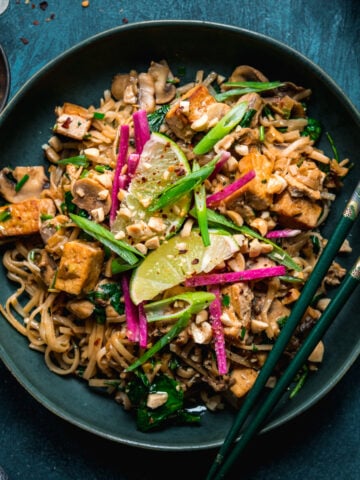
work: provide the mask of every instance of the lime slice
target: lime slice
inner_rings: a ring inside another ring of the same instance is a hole
[[[239,250],[239,246],[232,236],[211,232],[210,237],[211,244],[207,247],[204,246],[200,233],[194,230],[189,236],[185,237],[177,235],[162,243],[159,248],[151,252],[134,272],[131,279],[130,286],[130,294],[133,301],[136,305],[143,301],[152,299],[165,290],[177,285],[194,274],[211,272],[218,264],[230,257]]]
[[[145,145],[134,176],[129,186],[126,196],[121,202],[121,206],[112,227],[112,231],[115,235],[122,231],[126,235],[124,239],[130,243],[136,243],[156,236],[163,240],[176,232],[183,222],[189,209],[191,198],[190,194],[184,195],[176,204],[164,208],[156,212],[149,213],[147,209],[155,198],[167,187],[190,171],[189,165],[186,156],[177,144],[164,135],[157,133],[152,133],[150,139]],[[135,225],[135,228],[126,228]]]

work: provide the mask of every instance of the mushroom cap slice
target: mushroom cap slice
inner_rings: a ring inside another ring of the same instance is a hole
[[[19,166],[14,169],[5,168],[0,171],[0,193],[4,199],[11,203],[19,203],[32,198],[39,198],[42,191],[48,182],[43,166]],[[28,177],[19,190],[18,191],[16,186],[27,176]]]
[[[103,210],[104,216],[109,213],[111,206],[111,198],[108,190],[93,178],[85,177],[74,182],[72,189],[73,198],[72,202],[80,208],[85,210],[90,213],[99,209]]]

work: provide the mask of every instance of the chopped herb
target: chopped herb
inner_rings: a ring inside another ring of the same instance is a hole
[[[243,326],[241,329],[240,336],[240,337],[242,341],[245,337],[246,333],[246,330],[247,332],[246,327]]]
[[[262,124],[259,128],[259,141],[263,143],[265,140],[265,129],[263,125]]]
[[[256,111],[255,109],[249,109],[245,114],[243,118],[239,124],[241,127],[246,128],[250,126],[253,116],[255,115]]]
[[[11,217],[11,213],[10,209],[6,209],[0,213],[0,222],[4,222],[10,219]]]
[[[15,188],[15,192],[19,192],[21,189],[29,179],[30,178],[28,174],[26,174],[16,183]]]
[[[166,115],[170,108],[170,104],[167,104],[163,105],[152,113],[148,114],[147,117],[150,129],[153,132],[157,132],[161,129],[160,128],[164,121]]]
[[[301,136],[309,136],[313,141],[317,141],[320,137],[322,130],[322,129],[321,125],[319,121],[313,118],[308,118],[308,123],[305,127],[303,131],[301,132]]]
[[[222,297],[222,305],[225,307],[229,307],[230,305],[230,296],[226,294],[223,294]]]
[[[332,137],[327,131],[326,134],[326,135],[329,142],[331,146],[334,156],[335,159],[338,163],[339,161],[339,155],[336,147]]]
[[[110,166],[106,165],[96,165],[95,168],[96,171],[100,173],[104,173],[106,171],[112,170]]]
[[[77,155],[79,156],[70,157],[66,159],[62,159],[57,162],[60,165],[64,165],[71,164],[80,167],[88,167],[89,163],[89,162],[86,156],[84,155]]]
[[[41,214],[40,217],[41,221],[44,221],[49,220],[54,218],[53,215],[47,214]]]
[[[318,254],[321,248],[320,240],[319,240],[318,236],[312,234],[310,238],[313,246],[313,250],[315,254]]]
[[[277,322],[280,329],[281,330],[285,325],[288,318],[288,316],[284,316],[277,319]]]
[[[290,393],[289,398],[291,399],[295,397],[303,386],[307,378],[309,371],[308,366],[304,365],[295,377],[294,380],[296,383],[295,387],[294,387]]]
[[[94,112],[93,117],[94,119],[98,119],[99,120],[104,119],[105,115],[105,113],[99,112]]]

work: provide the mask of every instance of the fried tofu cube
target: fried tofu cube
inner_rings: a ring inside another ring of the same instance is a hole
[[[267,208],[272,203],[273,195],[267,191],[267,185],[274,168],[274,162],[264,155],[257,151],[253,150],[242,158],[239,163],[239,171],[241,176],[254,169],[256,176],[251,181],[228,198],[226,203],[230,204],[238,197],[245,194],[246,201],[250,206],[256,210],[262,210]]]
[[[40,219],[42,214],[55,215],[55,205],[51,199],[36,199],[34,198],[21,202],[0,207],[0,238],[17,236],[30,235],[39,232],[41,220]]]
[[[256,380],[258,375],[257,371],[251,368],[243,367],[245,368],[241,368],[235,369],[231,372],[231,378],[234,383],[230,386],[230,391],[238,398],[244,397],[250,390],[253,386]]]
[[[56,112],[58,116],[56,123],[54,127],[54,131],[59,134],[78,140],[82,140],[89,130],[91,125],[91,119],[89,119],[88,111],[84,108],[80,106],[70,103],[65,103],[62,107],[57,109]]]
[[[225,104],[217,102],[206,87],[200,84],[194,87],[184,94],[178,102],[174,104],[166,115],[166,122],[173,132],[180,138],[186,141],[190,141],[193,135],[198,131],[202,131],[211,127],[214,121],[219,121],[222,117],[230,108]]]
[[[65,243],[55,283],[55,288],[77,296],[82,292],[87,292],[92,290],[95,286],[99,278],[103,263],[104,257],[104,251],[93,243],[75,240]]]
[[[278,215],[279,223],[286,227],[292,228],[311,229],[316,226],[322,211],[321,205],[304,197],[292,197],[286,189],[277,199],[271,207],[271,210]]]

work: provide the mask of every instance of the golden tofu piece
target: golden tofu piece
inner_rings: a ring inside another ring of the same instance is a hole
[[[203,127],[205,130],[212,119],[208,117],[213,115],[212,114],[220,116],[219,121],[229,108],[227,105],[217,102],[205,86],[200,84],[194,87],[182,96],[179,102],[175,103],[166,115],[166,122],[176,135],[186,141],[190,141],[196,131],[190,127],[195,122],[199,121],[202,117],[204,118]],[[210,107],[217,107],[212,109]],[[220,112],[218,106],[220,106]]]
[[[241,368],[235,369],[231,372],[231,378],[234,382],[230,389],[233,394],[238,398],[245,396],[250,390],[253,386],[256,380],[258,375],[257,371],[251,368],[243,367],[245,368]]]
[[[17,236],[30,235],[39,232],[40,224],[40,218],[42,214],[46,214],[55,215],[55,207],[53,201],[50,199],[36,199],[34,198],[21,202],[0,207],[0,238]]]
[[[292,228],[311,229],[316,226],[322,211],[322,207],[318,204],[304,197],[291,197],[290,193],[286,190],[280,195],[271,207],[271,210],[278,215],[279,223],[286,227]]]
[[[91,125],[91,119],[88,118],[89,115],[87,110],[80,106],[70,103],[64,103],[63,107],[57,109],[58,118],[54,127],[54,131],[59,134],[78,140],[82,140],[89,130]]]
[[[99,278],[103,263],[104,257],[104,251],[93,243],[77,240],[67,242],[64,247],[55,283],[55,288],[66,292],[70,294],[79,295],[82,291],[85,292],[91,291],[95,286]]]

